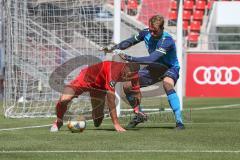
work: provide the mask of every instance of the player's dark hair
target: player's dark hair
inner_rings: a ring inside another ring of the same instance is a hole
[[[157,28],[159,28],[163,30],[164,28],[164,17],[160,15],[156,15],[152,16],[149,20],[149,25],[151,25]]]

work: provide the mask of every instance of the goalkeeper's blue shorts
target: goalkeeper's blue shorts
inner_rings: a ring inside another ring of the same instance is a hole
[[[158,69],[149,67],[146,67],[139,70],[139,75],[140,87],[145,87],[156,83],[162,81],[164,77],[168,77],[173,78],[175,85],[179,77],[179,68],[169,68],[163,71],[162,71]]]

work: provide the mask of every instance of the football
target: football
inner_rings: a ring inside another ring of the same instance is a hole
[[[72,121],[73,120],[69,121],[68,122],[67,126],[69,130],[73,133],[83,132],[86,127],[86,121],[85,120],[81,120],[77,121],[78,120]]]

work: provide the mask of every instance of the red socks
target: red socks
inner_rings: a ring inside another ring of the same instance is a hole
[[[57,118],[61,120],[62,120],[65,113],[67,109],[67,104],[65,103],[61,103],[59,100],[56,105],[56,110]]]

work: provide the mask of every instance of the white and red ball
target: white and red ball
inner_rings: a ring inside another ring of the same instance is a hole
[[[86,122],[87,121],[83,120],[79,121],[81,120],[77,121],[78,120],[72,121],[73,120],[69,121],[68,122],[67,126],[68,128],[72,133],[83,132],[86,127]]]

